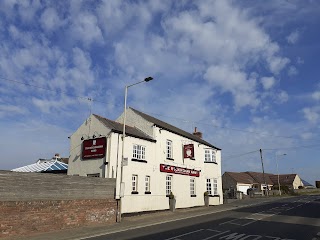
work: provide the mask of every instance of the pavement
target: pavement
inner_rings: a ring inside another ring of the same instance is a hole
[[[243,207],[254,206],[283,199],[285,197],[269,197],[267,198],[249,198],[215,206],[205,207],[204,206],[191,208],[177,209],[173,212],[166,210],[147,213],[143,213],[132,215],[123,215],[121,223],[87,226],[79,228],[68,229],[44,233],[40,233],[35,235],[17,237],[17,236],[9,238],[3,238],[3,240],[50,240],[80,240],[92,237],[115,233],[135,229],[137,229],[149,226],[153,226],[158,224],[172,222],[190,218],[237,209]]]

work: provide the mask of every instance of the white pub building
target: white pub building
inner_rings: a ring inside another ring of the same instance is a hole
[[[121,166],[122,154],[122,142],[123,114],[115,121],[93,114],[70,136],[71,143],[68,170],[68,175],[109,178],[116,178],[116,185],[115,198],[122,201],[122,213],[127,213],[169,209],[169,197],[171,191],[176,200],[176,208],[185,208],[204,205],[204,193],[208,192],[210,205],[223,204],[223,198],[221,176],[221,150],[202,139],[202,134],[196,130],[193,134],[187,132],[151,116],[129,107],[126,117],[126,131],[123,166]]]

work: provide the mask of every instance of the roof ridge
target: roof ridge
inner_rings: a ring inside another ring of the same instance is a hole
[[[196,136],[191,133],[184,130],[180,128],[168,123],[161,120],[152,116],[142,112],[131,107],[129,107],[129,108],[146,120],[150,122],[153,122],[154,124],[159,126],[165,129],[173,132],[179,135],[183,136],[187,138],[203,144],[209,146],[218,150],[222,150],[220,148],[216,147],[205,140]]]

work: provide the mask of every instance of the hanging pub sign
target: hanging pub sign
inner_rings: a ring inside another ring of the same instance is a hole
[[[86,160],[88,159],[103,158],[105,157],[106,149],[106,137],[102,137],[100,138],[99,138],[84,140],[82,144],[82,159]]]
[[[190,169],[174,166],[164,164],[160,164],[160,172],[164,172],[169,173],[178,174],[191,176],[198,177],[200,176],[200,171],[192,169]]]
[[[186,144],[188,145],[184,145],[183,148],[183,152],[184,158],[187,158],[194,159],[194,145],[192,144]]]

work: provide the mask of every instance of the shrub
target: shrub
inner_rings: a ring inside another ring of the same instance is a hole
[[[170,191],[169,199],[174,199],[174,194],[171,192]]]

